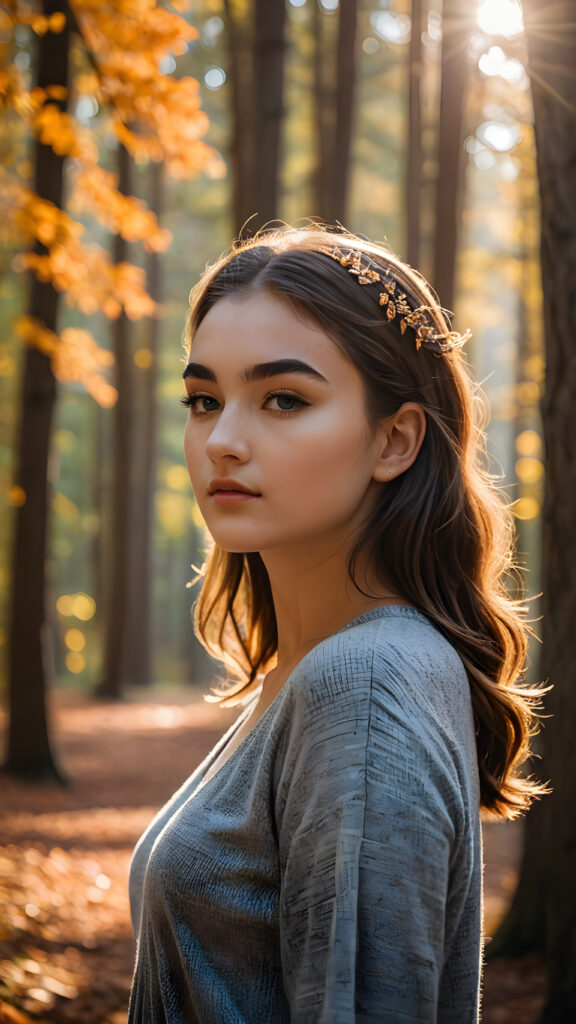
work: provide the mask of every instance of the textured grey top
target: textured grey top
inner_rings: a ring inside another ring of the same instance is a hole
[[[204,773],[244,719],[250,706],[154,820],[137,845],[132,862],[130,890],[138,950],[128,1021],[140,1024],[321,1024],[445,1024],[470,1024],[477,1021],[482,960],[482,854],[477,757],[468,680],[458,653],[419,611],[407,606],[386,606],[364,614],[306,654],[276,697],[214,777],[201,784]]]

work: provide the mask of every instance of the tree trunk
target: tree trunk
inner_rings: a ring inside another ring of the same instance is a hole
[[[140,420],[142,424],[138,482],[135,488],[138,513],[134,518],[134,553],[132,573],[132,595],[130,605],[130,640],[127,658],[127,678],[132,685],[151,685],[153,672],[152,617],[153,545],[154,502],[156,482],[158,411],[157,393],[159,344],[161,320],[152,316],[149,320],[149,346],[151,363],[144,371],[143,399]],[[150,206],[160,222],[162,213],[163,184],[162,165],[153,161],[150,168]],[[148,293],[159,305],[162,300],[161,255],[153,251],[148,257]]]
[[[444,0],[443,7],[442,66],[436,202],[434,262],[433,283],[443,306],[452,310],[454,303],[456,263],[462,200],[464,168],[463,151],[463,117],[468,69],[467,49],[473,22],[470,0]]]
[[[313,215],[319,219],[326,219],[325,200],[328,187],[327,177],[329,169],[331,148],[330,143],[330,128],[328,120],[329,106],[324,81],[325,54],[323,25],[324,21],[318,3],[314,3],[312,11],[312,24],[314,52],[313,71],[313,113],[316,144],[316,162],[313,181]]]
[[[323,16],[316,5],[314,11],[315,56],[314,61],[314,114],[316,130],[317,150],[315,180],[315,215],[329,223],[339,222],[345,225],[349,187],[356,73],[356,48],[357,0],[343,0],[339,7],[338,33],[335,54],[328,53],[323,31]],[[326,86],[325,63],[332,72],[333,86]]]
[[[422,0],[412,0],[411,19],[411,33],[409,59],[409,99],[405,191],[406,227],[406,260],[412,267],[420,268],[420,256],[422,168],[423,160],[422,133],[421,86],[423,70],[422,34],[423,30],[423,17]]]
[[[332,181],[328,219],[333,222],[337,220],[346,225],[350,172],[356,72],[357,0],[341,0],[339,12],[336,71],[336,119],[333,150]]]
[[[284,85],[286,0],[254,0],[254,32],[253,51],[254,83],[253,106],[255,119],[254,132],[252,137],[253,149],[251,180],[253,184],[252,207],[251,213],[257,214],[250,223],[251,233],[279,215],[281,139],[284,116]]]
[[[252,49],[250,24],[246,17],[235,18],[232,0],[224,0],[224,10],[226,22],[226,37],[228,45],[228,73],[230,102],[231,130],[230,156],[232,179],[232,217],[234,234],[238,237],[242,236],[245,223],[255,212],[252,208],[252,186],[251,182],[254,126]],[[249,233],[252,225],[248,225]]]
[[[16,511],[9,635],[10,639],[9,678],[10,718],[7,759],[3,770],[28,779],[62,779],[51,750],[45,692],[49,681],[48,648],[49,628],[46,604],[46,566],[49,505],[48,466],[53,415],[56,398],[56,383],[49,358],[32,346],[25,351],[21,390],[20,421],[17,437],[17,462],[15,480],[24,493],[25,501]],[[38,86],[43,89],[52,84],[68,88],[69,29],[68,18],[64,30],[58,34],[49,32],[38,38]],[[37,140],[34,146],[35,174],[34,188],[39,196],[62,209],[64,158]],[[42,321],[49,330],[56,331],[59,296],[51,284],[31,277],[28,315]],[[66,4],[58,0],[44,0],[41,11],[47,19],[56,11],[67,13]],[[46,253],[45,248],[38,243],[37,252]],[[49,99],[62,109],[66,104]]]
[[[235,16],[231,0],[223,0],[227,28],[232,130],[231,157],[233,180],[233,218],[235,234],[239,237],[251,236],[266,223],[277,218],[280,189],[281,137],[284,114],[284,85],[286,0],[254,0],[251,23],[245,15]]]
[[[546,380],[542,407],[546,462],[542,552],[543,629],[542,670],[555,686],[547,700],[547,712],[552,715],[543,732],[542,774],[551,779],[555,791],[546,801],[542,830],[547,839],[545,884],[546,916],[546,944],[549,973],[549,995],[541,1024],[560,1024],[576,1018],[576,746],[574,742],[576,638],[574,623],[576,608],[576,530],[576,460],[574,456],[574,411],[576,407],[576,361],[573,354],[576,331],[576,206],[576,78],[573,71],[576,60],[576,25],[573,2],[566,0],[551,5],[545,0],[525,0],[525,20],[533,95],[541,209],[541,252],[544,300]]]
[[[127,316],[123,311],[112,324],[118,399],[113,411],[113,454],[111,558],[108,571],[109,581],[106,614],[106,629],[103,677],[95,692],[100,697],[118,699],[121,695],[125,675],[130,616],[130,576],[132,564],[132,520],[133,512],[132,489],[133,461],[133,389],[129,323]],[[125,148],[119,143],[118,152],[119,192],[130,195],[130,157]],[[127,260],[127,241],[119,234],[114,237],[113,254],[115,264]]]

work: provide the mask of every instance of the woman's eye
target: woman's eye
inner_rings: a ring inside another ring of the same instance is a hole
[[[293,412],[310,404],[290,393],[277,393],[269,395],[264,406],[272,411],[287,412]]]
[[[201,415],[215,411],[219,408],[220,403],[211,396],[199,393],[197,394],[187,394],[180,399],[181,403],[186,406],[191,408],[194,415]]]

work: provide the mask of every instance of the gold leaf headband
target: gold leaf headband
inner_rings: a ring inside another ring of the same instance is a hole
[[[459,349],[472,335],[468,329],[463,335],[457,332],[449,331],[442,333],[430,322],[432,314],[440,312],[445,316],[450,316],[449,311],[436,307],[424,305],[412,309],[408,303],[406,295],[399,290],[396,280],[384,272],[375,270],[369,258],[357,251],[349,249],[344,251],[337,246],[331,248],[322,247],[320,251],[335,260],[351,274],[355,276],[359,284],[364,285],[379,283],[384,287],[379,296],[379,305],[385,307],[386,319],[390,322],[400,315],[400,330],[403,335],[409,326],[415,331],[417,351],[424,345],[439,354]]]

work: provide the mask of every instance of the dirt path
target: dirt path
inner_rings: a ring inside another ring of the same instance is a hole
[[[207,753],[238,711],[225,712],[198,699],[188,704],[156,695],[158,703],[94,704],[71,698],[61,699],[54,713],[56,738],[62,764],[74,782],[70,788],[36,787],[1,779],[0,832],[0,1024],[23,1024],[31,1018],[50,1024],[124,1024],[133,963],[133,944],[127,896],[128,867],[134,843],[158,808]],[[491,963],[485,972],[483,1024],[536,1024],[543,1003],[544,975],[542,964],[530,957],[520,961]],[[485,849],[485,933],[492,936],[515,885],[522,824],[484,824]]]

